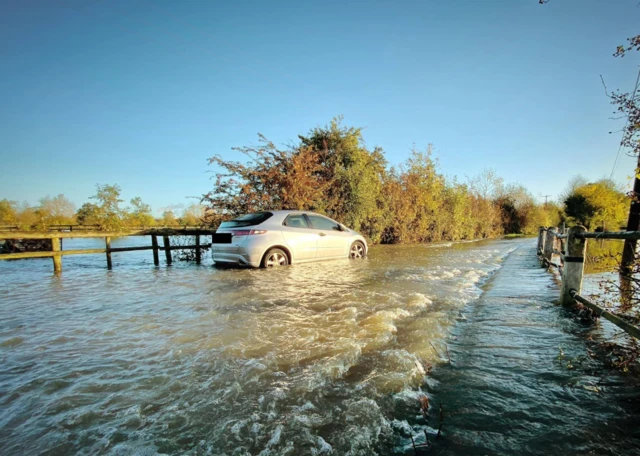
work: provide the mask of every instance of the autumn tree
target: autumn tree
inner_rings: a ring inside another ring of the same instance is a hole
[[[180,218],[180,223],[184,225],[191,226],[197,226],[202,224],[204,218],[205,212],[205,206],[201,204],[195,203],[188,206],[184,209]]]
[[[152,214],[151,206],[143,202],[140,197],[136,197],[130,200],[130,206],[126,212],[125,216],[126,224],[132,227],[137,227],[152,226],[155,224],[155,220]]]
[[[175,213],[171,210],[167,210],[163,211],[162,216],[158,221],[159,224],[165,226],[175,226],[179,225],[179,222],[175,215]]]
[[[628,210],[628,199],[624,193],[617,189],[614,183],[606,178],[596,182],[584,184],[574,189],[564,200],[564,208],[570,222],[583,225],[590,229],[609,229],[618,230],[625,222]]]
[[[16,223],[17,216],[16,203],[7,199],[2,199],[0,202],[0,224],[7,225],[12,225]]]
[[[258,145],[233,149],[246,157],[245,161],[229,161],[216,154],[209,163],[217,168],[212,191],[203,196],[206,223],[216,226],[223,220],[240,214],[269,210],[288,209],[311,210],[325,214],[361,232],[373,242],[393,243],[424,242],[492,237],[504,232],[503,219],[508,216],[512,222],[506,229],[510,232],[532,232],[544,215],[531,195],[521,186],[505,186],[494,170],[487,170],[465,184],[447,179],[439,172],[432,145],[423,150],[413,149],[407,161],[389,169],[383,151],[378,148],[366,148],[361,129],[342,125],[342,117],[337,117],[326,126],[313,128],[305,135],[298,136],[300,142],[281,149],[260,134]],[[510,203],[513,215],[504,210]]]
[[[467,178],[468,188],[471,195],[471,217],[474,223],[474,238],[480,238],[493,237],[503,233],[502,214],[498,199],[504,192],[504,183],[503,179],[499,177],[494,169],[490,168],[486,168],[476,175]]]
[[[77,219],[80,224],[98,224],[102,230],[120,230],[123,226],[124,212],[120,207],[120,203],[124,201],[120,198],[121,188],[117,185],[104,185],[96,184],[96,194],[89,198],[96,201],[96,203],[85,203],[77,212]]]
[[[377,240],[383,234],[380,225],[385,216],[382,210],[383,203],[382,184],[387,164],[382,150],[378,148],[370,151],[365,147],[361,128],[342,126],[343,117],[335,117],[327,126],[314,128],[306,136],[299,136],[301,147],[314,157],[311,162],[320,164],[314,174],[323,185],[321,198],[316,199],[315,209],[365,233],[371,238]]]
[[[76,213],[76,221],[81,225],[97,225],[100,223],[100,219],[99,214],[100,210],[97,205],[92,203],[86,202],[80,207]]]
[[[374,222],[383,215],[380,209],[382,194],[381,176],[385,171],[386,162],[380,150],[369,151],[364,147],[360,129],[342,127],[338,117],[327,126],[312,129],[307,136],[300,136],[300,144],[281,150],[260,134],[258,146],[234,148],[250,159],[245,163],[227,161],[218,155],[211,158],[209,162],[223,170],[216,174],[214,187],[212,191],[203,196],[203,202],[209,207],[208,218],[218,218],[263,210],[291,209],[305,209],[324,213],[357,229],[365,231],[375,239],[381,234],[380,223]]]
[[[428,146],[426,150],[422,151],[414,149],[405,163],[397,169],[392,169],[385,190],[388,200],[387,205],[393,216],[385,230],[383,238],[384,242],[426,242],[443,239],[438,227],[438,220],[441,215],[442,194],[445,188],[444,177],[437,172],[437,164],[432,157],[432,146]]]
[[[443,209],[440,214],[437,225],[440,231],[439,238],[455,240],[472,239],[479,237],[476,233],[476,224],[473,217],[473,198],[467,185],[459,183],[454,179],[452,182],[446,184],[443,194]]]
[[[74,223],[76,209],[74,204],[62,194],[58,194],[57,196],[53,197],[48,196],[40,199],[39,204],[36,209],[36,213],[39,219],[39,223],[42,227],[46,227],[52,225],[70,224]]]
[[[223,218],[241,214],[265,210],[290,209],[316,209],[315,204],[322,196],[325,185],[319,173],[320,167],[317,156],[308,148],[291,149],[283,150],[278,148],[260,134],[258,146],[241,147],[232,149],[245,155],[249,160],[245,163],[224,160],[219,154],[211,158],[208,162],[221,170],[215,174],[214,189],[203,196],[202,202],[210,209],[207,213],[209,223],[216,218]]]

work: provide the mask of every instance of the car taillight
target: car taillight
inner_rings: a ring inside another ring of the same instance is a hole
[[[268,231],[264,230],[233,230],[232,232],[233,236],[238,236],[255,235],[264,234]]]

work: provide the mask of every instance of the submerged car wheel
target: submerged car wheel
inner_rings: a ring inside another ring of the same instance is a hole
[[[286,253],[282,250],[277,248],[273,248],[266,253],[262,261],[262,268],[270,268],[280,266],[285,266],[289,264],[288,258]]]
[[[365,254],[365,250],[364,246],[361,242],[357,241],[352,244],[350,249],[349,256],[352,259],[359,259],[364,258]]]

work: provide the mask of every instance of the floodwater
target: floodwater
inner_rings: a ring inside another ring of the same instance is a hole
[[[593,360],[577,360],[586,353],[585,337],[598,337],[600,329],[582,326],[554,304],[559,292],[552,276],[536,266],[534,239],[518,239],[432,245],[373,247],[367,260],[335,261],[267,270],[217,269],[211,266],[177,262],[170,267],[153,267],[151,251],[114,254],[114,270],[106,271],[104,255],[64,257],[62,276],[53,276],[51,259],[0,262],[0,455],[51,454],[333,455],[414,454],[411,436],[417,445],[425,444],[425,430],[431,447],[417,450],[425,454],[639,454],[638,391],[631,380],[614,373],[602,380],[594,373]],[[69,240],[64,248],[100,247],[100,240]],[[114,240],[113,246],[142,245],[144,241],[131,238]],[[425,394],[431,399],[428,417],[421,414],[420,399]]]

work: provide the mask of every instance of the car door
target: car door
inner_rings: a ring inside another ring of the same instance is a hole
[[[329,258],[346,257],[348,250],[348,233],[343,231],[338,223],[333,220],[323,216],[311,214],[306,214],[311,226],[317,234],[317,258]]]
[[[305,261],[315,259],[317,255],[317,242],[318,234],[310,228],[307,220],[302,213],[298,214],[289,214],[285,219],[283,223],[282,232],[284,238],[291,251],[293,258],[299,261]]]

